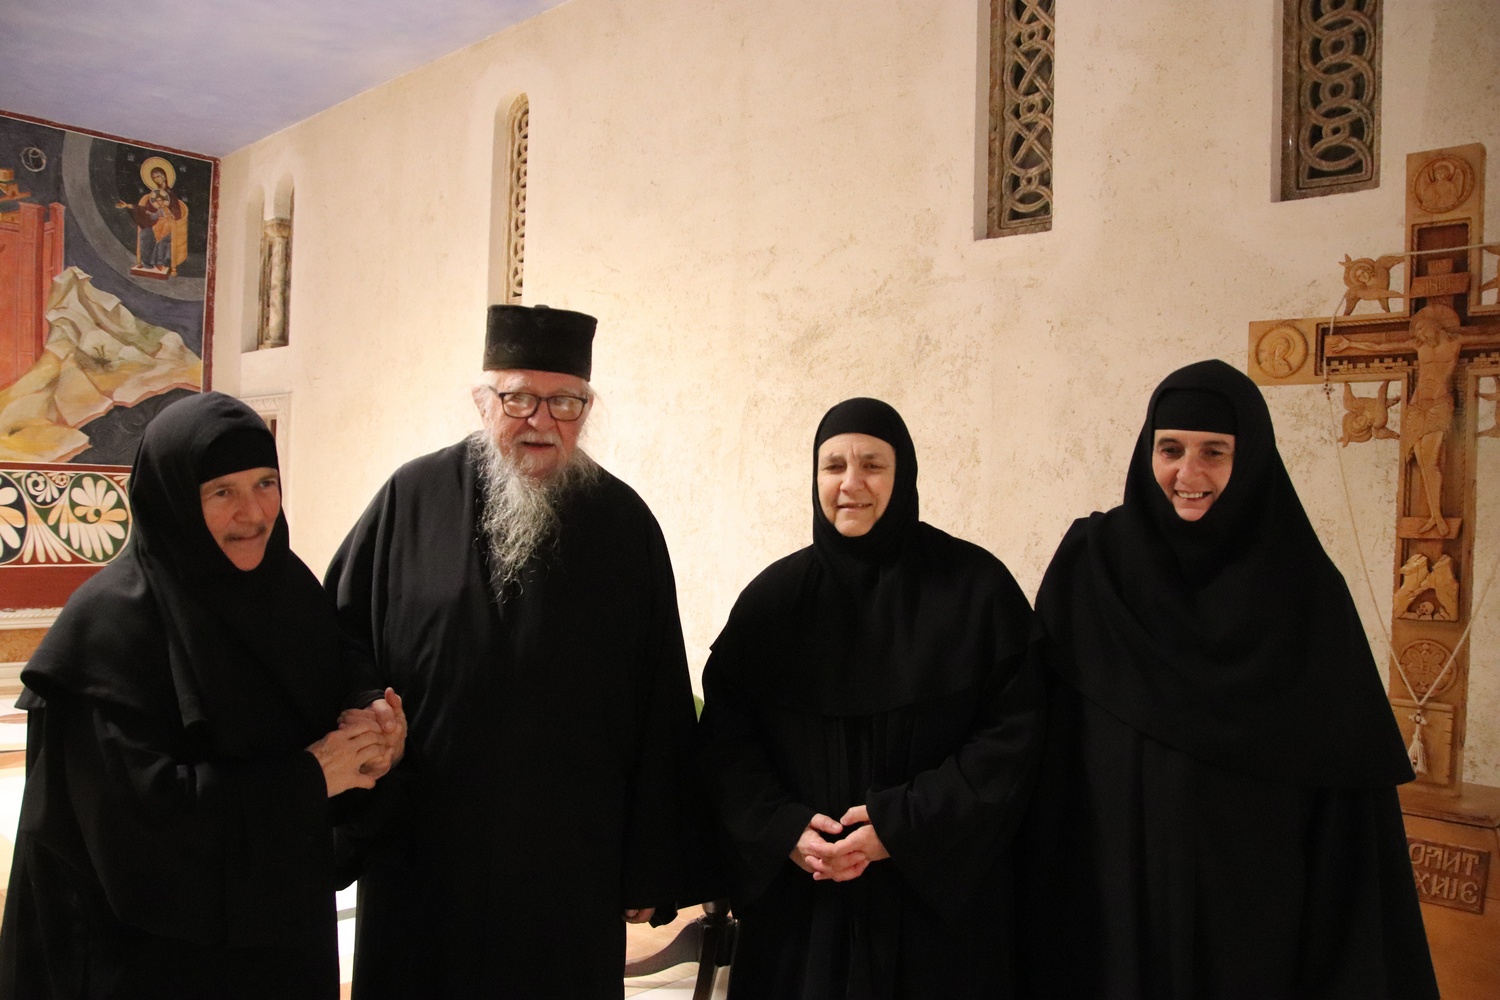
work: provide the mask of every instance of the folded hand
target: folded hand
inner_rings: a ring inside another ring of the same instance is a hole
[[[393,689],[388,687],[381,698],[375,699],[364,709],[347,709],[339,717],[339,729],[366,724],[373,725],[382,737],[382,751],[364,765],[363,772],[376,779],[384,776],[398,763],[403,755],[407,732],[407,721],[402,706],[402,700]]]

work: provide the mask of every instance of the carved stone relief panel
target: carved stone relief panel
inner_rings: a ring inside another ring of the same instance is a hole
[[[992,237],[1050,231],[1053,212],[1054,24],[1055,0],[992,0],[990,32],[989,145],[987,235]]]
[[[1281,198],[1287,200],[1377,187],[1379,183],[1380,55],[1381,8],[1379,0],[1283,0],[1282,64],[1282,127]]]

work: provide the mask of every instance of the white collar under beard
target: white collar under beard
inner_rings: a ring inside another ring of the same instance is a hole
[[[547,479],[540,481],[518,472],[514,463],[500,451],[488,434],[479,431],[469,439],[470,453],[478,468],[482,505],[478,527],[479,533],[489,541],[491,583],[498,599],[510,584],[519,580],[528,561],[554,539],[558,523],[557,503],[569,493],[598,481],[603,470],[582,450],[575,449],[567,464]]]

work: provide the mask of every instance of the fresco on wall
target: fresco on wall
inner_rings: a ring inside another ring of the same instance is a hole
[[[58,607],[79,583],[119,553],[130,533],[130,518],[125,489],[128,470],[144,426],[166,403],[207,386],[211,317],[212,243],[217,183],[216,159],[136,143],[0,112],[0,608]]]

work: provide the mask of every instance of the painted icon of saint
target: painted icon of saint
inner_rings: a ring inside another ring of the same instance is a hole
[[[148,190],[135,204],[117,200],[116,207],[129,211],[137,228],[136,265],[132,272],[163,278],[175,275],[178,267],[188,256],[188,206],[175,192],[176,170],[164,157],[149,157],[141,164],[140,175]]]

